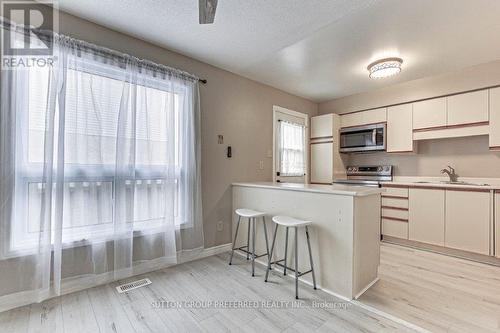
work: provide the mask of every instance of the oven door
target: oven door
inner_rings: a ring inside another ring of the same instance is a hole
[[[340,129],[340,151],[345,153],[350,152],[382,151],[386,149],[386,124],[378,124],[374,125],[370,125],[348,128]]]

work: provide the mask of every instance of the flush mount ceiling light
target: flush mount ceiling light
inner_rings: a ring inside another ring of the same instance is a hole
[[[401,67],[403,60],[400,58],[394,57],[386,58],[378,60],[370,64],[367,68],[369,72],[369,78],[383,78],[395,75],[401,71]]]

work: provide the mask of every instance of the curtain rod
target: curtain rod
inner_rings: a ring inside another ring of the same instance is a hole
[[[0,19],[0,25],[5,29],[11,30],[13,28],[23,33],[28,34],[32,33],[37,35],[40,38],[46,38],[54,40],[56,38],[75,42],[88,49],[105,54],[122,58],[123,59],[132,59],[147,66],[156,67],[177,75],[196,80],[203,84],[207,84],[208,81],[188,72],[165,65],[156,63],[150,60],[139,58],[125,53],[101,46],[82,40],[81,40],[51,31],[36,29],[35,28],[16,24],[2,17]]]

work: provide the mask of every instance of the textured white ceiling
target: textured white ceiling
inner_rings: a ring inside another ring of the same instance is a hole
[[[323,101],[418,78],[451,71],[477,64],[500,59],[500,0],[245,0],[220,0],[214,25],[198,25],[197,0],[59,0],[60,9],[94,22],[154,43],[202,61],[315,101]],[[370,61],[386,55],[403,57],[403,73],[395,77],[382,80],[370,80],[365,67]]]

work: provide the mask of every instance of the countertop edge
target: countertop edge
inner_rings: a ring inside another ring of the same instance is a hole
[[[318,193],[322,194],[339,195],[357,197],[361,197],[380,194],[385,191],[383,189],[375,188],[364,188],[360,191],[351,190],[331,189],[325,187],[330,186],[331,185],[315,185],[318,186],[325,186],[324,189],[320,188],[310,188],[290,187],[277,184],[273,183],[265,183],[239,182],[235,182],[231,184],[233,186],[248,187],[261,188],[292,191]]]
[[[454,189],[461,189],[465,190],[469,189],[472,190],[495,191],[500,189],[500,186],[494,185],[464,185],[456,184],[458,185],[436,183],[434,182],[414,182],[394,181],[389,182],[385,182],[381,184],[388,187],[393,186],[400,186],[404,187],[406,186],[410,187],[427,188],[431,188]]]

